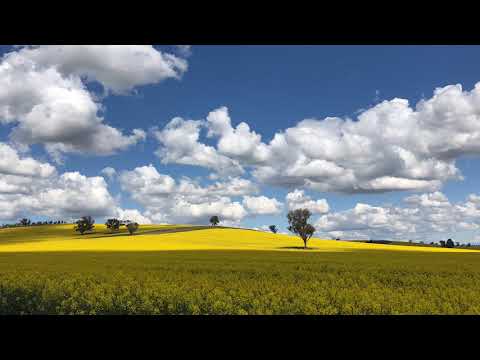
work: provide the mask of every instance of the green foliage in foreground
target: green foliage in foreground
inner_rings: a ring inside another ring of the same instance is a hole
[[[336,253],[244,251],[166,251],[143,253],[52,253],[0,254],[0,314],[241,314],[480,314],[480,256],[475,253],[427,253],[380,251],[363,251]]]

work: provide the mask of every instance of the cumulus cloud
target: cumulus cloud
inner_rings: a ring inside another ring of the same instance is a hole
[[[396,239],[405,240],[409,239],[430,240],[436,241],[444,238],[455,232],[467,230],[475,230],[480,228],[480,197],[474,194],[470,195],[465,201],[453,205],[442,192],[434,192],[418,195],[409,196],[404,199],[406,206],[374,206],[362,203],[358,203],[354,208],[321,216],[314,224],[318,232],[328,234],[334,237],[338,237],[354,239]]]
[[[182,56],[187,57],[191,55],[192,53],[192,46],[190,45],[176,45],[177,52]]]
[[[217,181],[207,186],[202,186],[197,182],[189,178],[185,177],[177,181],[168,175],[160,174],[153,165],[134,168],[130,171],[122,171],[119,178],[122,189],[130,194],[131,198],[146,208],[145,214],[155,222],[205,223],[211,215],[217,215],[223,220],[238,224],[248,213],[239,201],[232,201],[231,197],[236,197],[258,192],[258,188],[249,180],[231,176],[224,181]]]
[[[0,219],[5,220],[11,220],[15,221],[18,217],[30,215],[43,216],[54,218],[77,218],[84,215],[90,215],[96,217],[102,217],[108,215],[116,205],[115,201],[108,191],[106,183],[102,177],[87,177],[77,172],[68,172],[59,176],[55,176],[48,180],[38,181],[30,179],[25,187],[23,192],[17,191],[8,193],[4,192],[0,192]]]
[[[160,212],[150,211],[154,219],[170,219],[174,222],[199,223],[197,222],[206,223],[211,216],[218,215],[222,223],[231,225],[238,224],[247,214],[247,213],[243,206],[237,201],[231,201],[231,199],[227,197],[220,197],[211,201],[194,203],[185,198],[179,198],[169,210],[169,214],[167,215],[161,211]]]
[[[286,197],[286,203],[289,210],[293,210],[303,208],[309,209],[312,214],[323,214],[329,212],[329,207],[328,203],[325,199],[313,200],[308,196],[304,194],[304,190],[295,189],[294,191],[287,194]]]
[[[100,217],[109,215],[116,206],[116,202],[109,192],[103,177],[88,177],[76,172],[67,172],[59,174],[54,166],[48,163],[41,162],[30,157],[22,157],[15,149],[4,143],[0,143],[0,206],[0,221],[16,221],[19,217],[32,215],[66,219],[89,215]]]
[[[245,163],[250,164],[260,163],[268,158],[268,149],[266,145],[261,142],[261,136],[252,131],[247,123],[242,122],[235,128],[232,127],[230,118],[227,107],[222,107],[209,113],[207,117],[207,121],[206,125],[208,129],[207,137],[212,137],[216,136],[219,138],[217,145],[218,151],[222,154]]]
[[[37,177],[43,178],[51,176],[56,172],[55,167],[47,163],[42,163],[29,157],[20,158],[16,150],[4,143],[0,143],[0,174],[5,175],[15,175]]]
[[[175,163],[179,164],[200,166],[212,169],[219,173],[227,175],[238,175],[243,173],[243,169],[238,162],[220,154],[214,147],[199,143],[200,131],[203,125],[202,121],[190,120],[185,120],[177,116],[169,122],[163,130],[154,132],[155,136],[162,146],[155,152],[164,164]]]
[[[253,197],[255,196],[244,196],[243,200],[243,204],[249,212],[250,214],[255,215],[273,215],[281,213],[282,203],[274,198],[270,198],[263,196]]]
[[[131,135],[126,135],[120,130],[107,124],[102,116],[103,107],[94,94],[87,88],[86,83],[94,81],[100,83],[107,92],[122,93],[131,91],[134,87],[158,82],[168,78],[178,78],[188,68],[185,61],[170,54],[164,54],[150,46],[96,46],[53,46],[40,46],[20,47],[2,57],[0,64],[0,123],[10,123],[15,125],[10,135],[12,141],[24,149],[33,144],[44,144],[46,149],[59,163],[64,153],[86,153],[102,155],[109,155],[133,145],[145,139],[146,133],[140,129],[133,129]]]
[[[119,93],[129,91],[138,86],[157,83],[169,78],[179,78],[188,68],[187,62],[183,59],[167,53],[163,53],[150,45],[43,45],[24,47],[18,52],[22,57],[33,61],[38,66],[48,68],[54,68],[65,77],[73,75],[84,78],[88,81],[97,81],[107,89]]]
[[[293,188],[308,188],[322,192],[360,193],[398,191],[437,191],[446,180],[463,178],[455,162],[461,155],[480,154],[480,82],[470,91],[463,91],[461,85],[451,85],[436,89],[431,99],[424,99],[412,107],[407,100],[397,98],[383,101],[361,112],[355,120],[332,117],[321,119],[304,119],[291,128],[278,131],[268,143],[262,141],[261,135],[253,131],[247,123],[243,122],[234,127],[226,106],[211,111],[204,120],[197,121],[193,126],[191,146],[185,147],[175,156],[171,156],[168,161],[207,167],[217,171],[208,160],[195,158],[195,153],[205,154],[203,147],[207,147],[212,158],[220,156],[224,165],[230,161],[238,168],[250,170],[256,179],[262,183]],[[207,137],[216,140],[216,146],[205,146],[199,139],[199,127],[207,127]],[[168,159],[168,150],[162,156]],[[176,120],[177,125],[184,124]]]
[[[152,222],[149,218],[145,216],[137,209],[127,209],[117,208],[116,211],[115,216],[120,219],[123,220],[129,220],[135,222],[139,224],[151,224]]]
[[[117,174],[116,170],[114,168],[110,167],[106,167],[101,170],[101,174],[105,175],[109,180],[112,180]]]

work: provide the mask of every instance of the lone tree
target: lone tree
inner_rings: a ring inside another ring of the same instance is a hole
[[[76,224],[74,228],[76,232],[77,230],[82,236],[86,231],[90,231],[93,230],[95,221],[91,216],[83,216],[81,219],[76,221],[75,224]]]
[[[24,226],[28,226],[32,223],[31,222],[30,220],[26,218],[23,218],[19,220],[20,224],[20,225]]]
[[[219,225],[217,224],[220,222],[219,217],[215,215],[216,216],[212,216],[210,219],[210,222],[212,225],[213,226]]]
[[[118,231],[120,227],[120,222],[118,219],[114,218],[110,219],[109,218],[105,224],[108,229],[112,232]]]
[[[454,246],[454,241],[453,243],[452,239],[448,239],[446,242],[446,247],[449,248],[453,248]]]
[[[269,228],[272,233],[276,234],[278,230],[276,226],[277,225],[270,225]]]
[[[130,235],[131,235],[137,231],[139,227],[139,224],[135,222],[130,222],[126,225],[128,232],[129,230]]]
[[[311,238],[315,231],[315,229],[312,225],[307,222],[311,215],[311,212],[307,209],[296,209],[289,212],[287,216],[289,224],[288,230],[296,234],[301,237],[304,243],[304,247],[306,250],[308,240]]]

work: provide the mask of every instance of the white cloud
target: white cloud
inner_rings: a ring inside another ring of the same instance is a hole
[[[121,220],[129,220],[135,222],[139,224],[151,224],[152,222],[149,218],[143,215],[139,210],[135,209],[126,209],[118,208],[117,207],[115,216]]]
[[[171,54],[161,52],[150,45],[43,45],[41,46],[32,46],[23,48],[18,52],[21,56],[34,62],[39,66],[47,68],[54,68],[65,77],[73,75],[84,78],[88,81],[96,81],[100,83],[107,89],[121,94],[138,86],[154,84],[169,78],[180,78],[189,66],[186,61]]]
[[[461,85],[452,85],[436,89],[430,99],[420,101],[414,108],[404,99],[386,100],[362,112],[356,120],[328,117],[324,119],[305,119],[292,127],[276,133],[269,143],[262,142],[261,136],[253,131],[247,123],[243,122],[234,127],[226,107],[221,107],[209,113],[206,120],[196,122],[192,146],[182,148],[181,156],[171,156],[169,161],[207,167],[218,171],[207,159],[194,158],[195,153],[206,154],[202,147],[207,147],[211,158],[221,155],[224,165],[230,160],[239,168],[250,170],[256,179],[263,183],[288,187],[308,188],[323,192],[332,191],[350,193],[400,191],[410,190],[419,191],[436,191],[448,179],[463,179],[454,161],[463,155],[480,153],[480,82],[470,91],[463,91]],[[207,126],[207,137],[217,140],[216,146],[206,146],[199,141],[199,126]],[[168,152],[162,156],[168,158]]]
[[[207,119],[208,137],[218,136],[219,138],[217,145],[218,151],[222,154],[245,163],[250,164],[261,162],[266,160],[268,156],[268,150],[266,145],[261,142],[261,136],[252,131],[247,123],[242,122],[235,128],[232,127],[227,107],[222,107],[209,113]]]
[[[119,130],[105,123],[102,116],[103,108],[97,97],[86,87],[85,82],[95,81],[103,85],[105,89],[118,93],[124,93],[138,86],[155,83],[170,77],[177,78],[187,69],[186,61],[169,54],[164,54],[149,46],[115,46],[65,46],[38,46],[18,48],[2,57],[0,64],[0,123],[11,123],[15,125],[10,135],[12,141],[24,149],[33,144],[44,144],[46,149],[56,161],[61,162],[63,153],[85,153],[103,155],[109,155],[133,145],[145,139],[146,133],[140,129],[133,129],[131,135],[126,135]]]
[[[162,131],[155,131],[155,136],[162,146],[155,152],[164,164],[174,163],[199,166],[209,168],[219,173],[227,175],[238,175],[243,173],[242,167],[235,161],[218,153],[215,148],[198,142],[200,134],[201,121],[189,120],[185,120],[177,116],[169,122]]]
[[[325,199],[313,200],[305,194],[303,190],[295,189],[294,191],[287,194],[286,199],[288,210],[293,210],[303,208],[309,209],[312,214],[323,214],[329,212],[329,207],[328,203]]]
[[[407,203],[424,207],[439,207],[450,206],[448,198],[442,193],[437,191],[437,192],[425,194],[417,195],[412,195],[404,199]]]
[[[282,203],[274,198],[270,198],[263,196],[253,197],[255,196],[244,196],[243,200],[243,204],[249,212],[253,215],[273,215],[281,213]]]
[[[195,203],[191,202],[184,198],[180,198],[175,201],[172,208],[170,208],[168,217],[174,222],[193,222],[195,223],[200,222],[205,223],[212,215],[218,215],[224,225],[226,220],[231,222],[228,224],[238,223],[248,214],[240,203],[235,201],[233,202],[227,197],[220,197],[218,199],[206,202]]]
[[[55,167],[47,163],[43,163],[32,158],[20,156],[16,150],[4,143],[0,143],[0,206],[0,221],[16,221],[21,216],[44,216],[59,219],[73,218],[85,215],[90,215],[96,217],[107,216],[116,206],[116,202],[109,192],[103,177],[88,177],[76,172],[66,172],[59,175]]]
[[[187,57],[191,56],[192,52],[192,46],[190,45],[176,45],[177,52],[182,56]]]
[[[148,166],[138,167],[130,171],[124,171],[120,174],[119,178],[122,189],[130,194],[132,198],[146,208],[145,214],[155,222],[186,223],[203,223],[208,222],[208,218],[213,215],[218,215],[222,221],[230,221],[238,224],[247,214],[245,208],[238,201],[232,201],[231,197],[241,196],[258,192],[257,187],[247,179],[231,177],[222,182],[218,181],[207,186],[202,186],[194,180],[185,177],[177,181],[168,175],[160,174],[152,164]]]
[[[110,167],[106,167],[101,170],[101,174],[105,175],[109,180],[112,180],[117,174],[116,170],[114,168]]]
[[[15,150],[10,146],[4,143],[0,143],[0,174],[27,176],[32,176],[44,178],[53,175],[56,171],[55,167],[47,163],[42,163],[29,157],[20,158],[16,150]]]
[[[406,207],[384,206],[372,206],[367,204],[359,203],[351,209],[321,216],[315,223],[316,231],[336,237],[356,239],[372,238],[379,239],[398,239],[402,240],[417,239],[426,241],[442,239],[446,237],[451,237],[453,233],[468,230],[476,230],[480,228],[480,202],[475,194],[470,195],[466,201],[455,204],[451,204],[445,195],[438,192],[409,196],[404,199]]]
[[[44,216],[54,218],[77,218],[84,215],[90,215],[96,217],[100,217],[108,215],[116,205],[115,201],[108,191],[106,183],[102,177],[87,177],[77,172],[66,172],[59,176],[54,176],[48,180],[38,181],[31,178],[23,192],[18,191],[10,193],[0,193],[0,219],[5,220],[11,220],[15,221],[18,217],[30,215]]]

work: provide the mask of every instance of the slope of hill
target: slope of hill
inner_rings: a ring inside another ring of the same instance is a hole
[[[97,225],[93,233],[81,235],[74,232],[72,225],[46,225],[32,227],[4,229],[0,231],[0,252],[16,252],[89,251],[151,251],[174,250],[268,250],[295,251],[302,250],[302,241],[295,236],[270,233],[245,229],[225,228],[216,228],[186,225],[144,225],[139,232],[133,235],[128,234],[125,229],[118,233],[111,234],[103,225]],[[473,251],[465,249],[454,249],[376,244],[318,239],[314,238],[309,241],[309,251],[326,251],[331,252],[369,250],[439,252],[456,252]]]
[[[298,237],[238,229],[213,229],[193,230],[191,226],[142,226],[141,233],[131,236],[124,233],[110,235],[102,226],[96,225],[96,233],[82,236],[74,233],[71,226],[50,226],[0,230],[0,314],[480,314],[480,252],[469,250],[357,243],[314,239],[309,242],[310,250],[297,249],[303,245]]]

